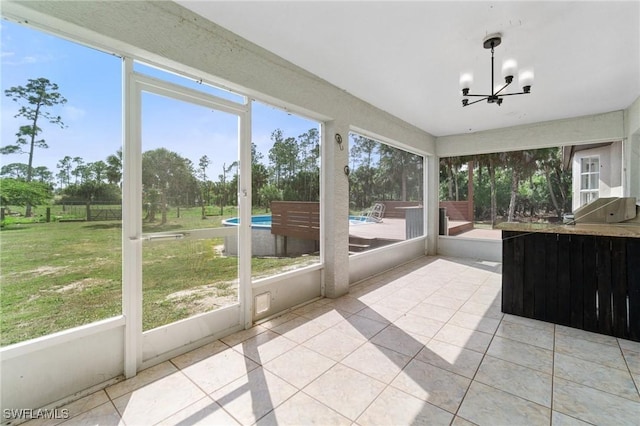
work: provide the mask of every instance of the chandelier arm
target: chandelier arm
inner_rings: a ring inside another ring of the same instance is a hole
[[[462,96],[469,97],[485,97],[485,98],[490,96],[492,95],[480,94],[467,94]]]
[[[503,94],[499,95],[502,97],[506,96],[519,95],[526,94],[530,94],[530,92],[516,92],[518,93],[513,93]]]
[[[462,106],[467,106],[472,105],[474,104],[488,99],[488,97],[484,97],[484,98],[468,103]]]
[[[497,95],[501,93],[504,89],[508,87],[511,83],[506,83],[504,86],[494,93],[494,95]],[[503,96],[505,95],[500,95]]]

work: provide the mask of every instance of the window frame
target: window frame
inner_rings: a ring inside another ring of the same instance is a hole
[[[580,168],[579,172],[580,176],[579,185],[580,201],[580,205],[584,205],[599,198],[600,188],[599,190],[600,174],[600,155],[588,155],[580,158]],[[585,165],[597,167],[597,171],[589,170],[589,166],[585,171]],[[592,188],[595,179],[596,188]],[[586,176],[586,187],[584,187],[585,182],[583,180]]]

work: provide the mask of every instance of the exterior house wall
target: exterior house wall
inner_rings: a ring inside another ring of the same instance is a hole
[[[623,146],[624,169],[625,181],[625,196],[635,197],[640,204],[640,96],[625,112],[625,140]]]
[[[582,150],[575,153],[572,165],[572,211],[581,206],[580,185],[581,159],[588,157],[595,156],[599,157],[600,174],[599,175],[599,197],[619,197],[623,196],[622,161],[622,142],[615,142],[610,145],[598,148]]]

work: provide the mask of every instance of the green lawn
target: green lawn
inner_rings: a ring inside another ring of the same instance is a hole
[[[0,270],[1,346],[7,345],[118,315],[122,312],[122,280],[121,221],[87,222],[16,223],[5,226],[0,233]],[[143,329],[146,330],[233,303],[237,298],[237,258],[222,256],[223,239],[145,243],[143,251]],[[203,221],[200,208],[180,209],[180,218],[175,209],[170,212],[166,225],[148,224],[144,226],[144,232],[174,231],[219,226],[222,216],[209,216]],[[286,269],[318,262],[317,255],[295,258],[252,258],[252,276],[257,277],[268,276]],[[225,212],[225,218],[235,216],[237,211],[229,207]]]

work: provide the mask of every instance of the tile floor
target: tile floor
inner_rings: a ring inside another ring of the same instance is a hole
[[[500,313],[500,264],[429,256],[404,265],[353,287],[349,295],[336,300],[322,299],[287,314],[140,372],[137,376],[67,405],[71,417],[64,425],[78,424],[173,425],[255,424],[262,425],[464,425],[637,425],[640,417],[640,343],[632,342]]]

